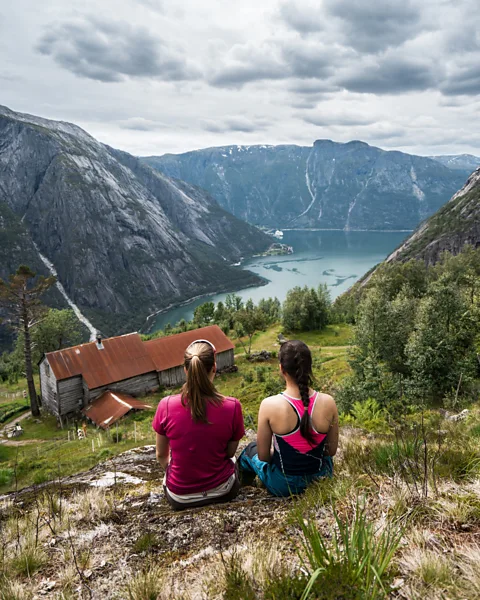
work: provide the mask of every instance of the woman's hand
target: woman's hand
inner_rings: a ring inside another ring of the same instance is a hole
[[[157,460],[161,466],[165,469],[170,461],[170,448],[168,438],[164,436],[157,433],[156,436],[156,456]]]

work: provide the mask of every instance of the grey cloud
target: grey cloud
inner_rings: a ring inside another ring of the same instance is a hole
[[[441,89],[442,93],[448,96],[463,95],[476,95],[480,94],[480,56],[477,56],[476,64],[463,68],[457,68],[456,72],[451,76],[442,84]]]
[[[78,21],[64,22],[53,26],[49,32],[44,34],[37,45],[37,50],[41,53],[52,57],[56,63],[78,76],[105,82],[117,82],[129,77],[135,78],[152,77],[168,81],[179,81],[199,78],[200,74],[197,68],[188,62],[182,53],[171,48],[154,37],[144,27],[134,27],[124,22],[106,21],[91,17]]]
[[[411,0],[404,0],[400,2],[396,0],[360,0],[326,0],[326,10],[328,14],[337,17],[341,20],[341,26],[345,34],[345,40],[348,45],[362,52],[377,52],[392,46],[397,46],[410,39],[415,38],[423,28],[419,5],[414,5]]]
[[[300,117],[304,122],[318,126],[326,127],[331,126],[365,126],[373,123],[377,120],[363,115],[351,113],[337,113],[327,110],[320,112],[302,114]]]
[[[419,6],[414,4],[412,0],[406,0],[402,2],[395,0],[333,0],[327,0],[323,3],[306,0],[287,0],[280,6],[280,17],[287,26],[303,35],[314,33],[336,33],[335,39],[361,52],[374,53],[384,50],[389,47],[400,45],[407,40],[416,37],[424,27]]]
[[[237,117],[229,117],[216,120],[206,120],[202,122],[202,125],[205,130],[216,133],[221,133],[230,131],[237,132],[249,133],[265,129],[270,123],[264,119],[259,119],[251,120],[245,117],[239,116]]]
[[[222,66],[211,74],[209,81],[210,84],[217,87],[225,87],[238,88],[249,82],[260,80],[274,80],[283,79],[286,75],[286,71],[285,66],[282,62],[275,54],[276,48],[270,45],[266,44],[262,46],[253,46],[249,44],[234,46],[226,55]]]
[[[143,131],[149,132],[168,128],[167,124],[161,122],[149,120],[141,117],[133,117],[119,122],[120,128],[128,130]]]
[[[322,13],[319,9],[319,3],[317,2],[307,5],[306,1],[300,4],[297,0],[288,0],[280,5],[280,16],[287,25],[300,33],[304,34],[322,31],[324,19]]]
[[[401,58],[394,56],[379,58],[375,63],[368,65],[355,65],[349,69],[349,73],[339,76],[337,83],[350,91],[363,93],[384,94],[392,94],[413,91],[424,90],[434,87],[438,84],[439,74],[434,66],[427,63],[406,58]]]
[[[302,43],[300,44],[290,44],[283,47],[282,52],[285,62],[288,64],[291,74],[299,78],[319,78],[326,77],[333,72],[333,68],[335,61],[335,54],[331,49],[319,44],[309,43],[311,44]]]

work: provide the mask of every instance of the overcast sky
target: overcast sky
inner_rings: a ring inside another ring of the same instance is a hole
[[[159,0],[14,0],[0,0],[0,102],[11,109],[77,123],[103,142],[139,155],[160,154],[228,144],[312,144],[315,139],[328,138],[341,142],[357,139],[386,148],[421,154],[480,153],[480,13],[477,0]]]

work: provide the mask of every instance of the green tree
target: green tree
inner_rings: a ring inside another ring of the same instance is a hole
[[[76,345],[81,342],[82,338],[78,320],[72,310],[66,309],[59,310],[55,309],[49,309],[45,316],[32,333],[32,341],[39,360],[44,353],[58,350],[62,348]]]
[[[265,314],[267,322],[270,324],[280,321],[281,317],[281,303],[278,298],[274,297],[276,298],[261,299],[258,304],[258,308]]]
[[[264,313],[256,307],[249,305],[250,306],[236,312],[235,317],[234,327],[237,337],[242,344],[247,355],[250,355],[253,335],[258,331],[264,329],[266,324]],[[243,341],[242,337],[247,337],[248,341],[248,347]]]
[[[46,277],[40,276],[36,278],[36,274],[28,267],[21,265],[15,274],[10,275],[7,282],[0,279],[0,303],[7,311],[11,319],[10,324],[18,333],[22,332],[24,343],[24,350],[25,370],[32,414],[37,417],[40,413],[33,375],[31,340],[31,332],[40,323],[47,309],[41,303],[40,298],[56,281],[55,277]]]
[[[415,396],[423,401],[441,400],[448,393],[462,385],[466,388],[476,372],[476,353],[475,342],[479,332],[479,315],[476,307],[470,305],[464,292],[446,276],[430,285],[428,295],[420,303],[414,329],[406,348],[406,353],[411,371],[411,388]]]
[[[324,328],[328,323],[328,318],[330,306],[326,289],[322,288],[318,291],[312,288],[305,287],[301,288],[297,286],[289,291],[283,305],[282,312],[283,316],[282,323],[285,329],[289,331],[315,330]]]
[[[199,326],[203,326],[210,325],[214,320],[215,306],[213,302],[207,302],[200,305],[196,308],[194,312],[194,316],[193,320],[195,324]]]

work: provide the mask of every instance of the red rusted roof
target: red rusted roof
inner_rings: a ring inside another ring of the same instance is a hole
[[[206,339],[214,345],[218,353],[233,349],[234,345],[217,325],[214,325],[202,328],[166,337],[156,339],[145,342],[145,345],[158,372],[183,365],[184,361],[184,353],[189,344],[198,339]]]
[[[155,366],[144,343],[139,334],[134,333],[102,340],[103,349],[98,349],[96,341],[45,354],[57,380],[61,380],[76,376],[82,375],[90,390],[147,373],[155,371]]]
[[[82,411],[85,416],[101,428],[106,429],[126,414],[132,409],[141,410],[153,408],[149,405],[141,402],[128,395],[115,392],[109,391],[105,392],[89,406]]]

